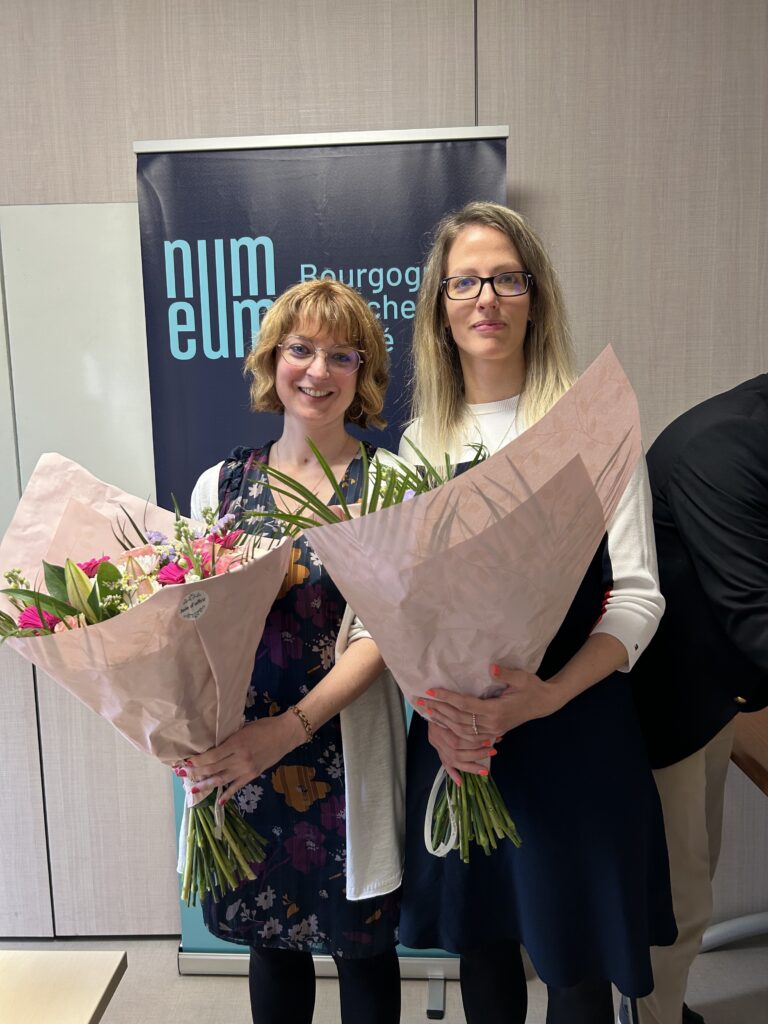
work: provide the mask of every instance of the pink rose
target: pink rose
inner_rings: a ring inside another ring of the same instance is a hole
[[[53,631],[55,626],[62,620],[58,617],[42,610],[42,621],[37,607],[27,607],[22,612],[18,619],[18,626],[23,629],[32,629],[38,631],[38,636],[41,629]]]
[[[158,583],[162,585],[167,585],[180,584],[185,582],[186,574],[187,570],[183,568],[176,563],[171,562],[164,566],[158,573],[156,578]]]
[[[77,563],[78,567],[90,578],[93,578],[96,574],[98,567],[102,562],[110,560],[109,556],[102,556],[101,558],[89,560],[81,563]]]

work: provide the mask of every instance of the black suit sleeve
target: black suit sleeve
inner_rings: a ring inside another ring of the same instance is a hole
[[[688,443],[678,459],[668,483],[667,500],[682,542],[690,556],[707,600],[732,643],[757,670],[768,675],[768,431],[762,423],[747,417],[733,417],[703,431]]]

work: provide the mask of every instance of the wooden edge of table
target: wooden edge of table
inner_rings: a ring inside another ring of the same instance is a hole
[[[740,714],[736,716],[732,761],[768,796],[768,707],[760,711]]]
[[[97,1024],[101,1019],[120,981],[126,972],[127,968],[127,955],[126,951],[117,951],[121,954],[120,959],[108,984],[99,1002],[95,1008],[92,1016],[88,1024]]]
[[[127,952],[120,950],[17,949],[0,949],[0,1007],[3,1021],[36,1022],[76,1022],[83,1024],[98,1024],[127,968]],[[61,997],[57,1006],[56,995]]]

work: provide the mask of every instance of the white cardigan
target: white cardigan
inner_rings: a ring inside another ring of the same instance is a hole
[[[405,818],[405,717],[403,699],[389,671],[385,671],[366,691],[340,713],[345,771],[346,805],[346,898],[355,901],[382,895],[397,889],[402,879]],[[203,507],[217,508],[219,474],[222,463],[218,463],[200,476],[193,490],[191,502],[192,519],[201,520]],[[349,645],[359,639],[370,636],[348,605],[341,622],[335,649],[335,659],[339,659]]]

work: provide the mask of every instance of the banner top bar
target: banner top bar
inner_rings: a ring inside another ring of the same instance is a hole
[[[509,137],[509,127],[505,125],[444,128],[391,130],[387,131],[360,131],[282,135],[230,137],[177,140],[155,140],[134,142],[133,149],[135,153],[216,151],[268,148],[315,147],[337,145],[355,145],[504,138]]]

